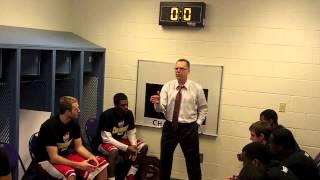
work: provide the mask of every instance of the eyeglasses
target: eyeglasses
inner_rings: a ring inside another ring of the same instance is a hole
[[[183,68],[177,67],[175,69],[177,72],[178,70],[183,71],[187,70],[187,68]]]

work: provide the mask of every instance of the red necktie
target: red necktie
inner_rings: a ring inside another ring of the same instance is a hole
[[[180,108],[181,102],[182,97],[181,92],[182,87],[181,86],[177,87],[179,88],[179,90],[176,96],[174,107],[172,119],[172,126],[174,130],[177,130],[178,126],[178,120]]]

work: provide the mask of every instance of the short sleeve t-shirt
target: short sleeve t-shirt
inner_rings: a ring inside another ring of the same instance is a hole
[[[73,150],[74,146],[74,139],[76,139],[80,138],[80,126],[73,120],[66,124],[63,124],[58,115],[49,119],[41,125],[41,127],[39,133],[39,138],[38,145],[39,151],[37,159],[42,160],[48,160],[49,158],[46,148],[48,146],[56,146],[58,149],[58,154],[64,157],[65,157],[70,154]]]
[[[272,160],[268,167],[267,174],[270,180],[299,180],[293,172],[287,167],[283,165],[281,165],[279,161],[273,160]]]
[[[123,116],[119,116],[116,112],[116,108],[112,108],[103,112],[100,117],[99,123],[99,127],[97,137],[100,137],[100,143],[102,142],[100,133],[102,132],[100,131],[106,131],[111,133],[113,138],[117,140],[120,140],[126,137],[126,132],[135,128],[134,119],[134,118],[133,114],[131,110],[128,110]]]
[[[309,180],[319,180],[320,178],[318,174],[318,170],[317,169],[316,164],[310,155],[304,151],[300,150],[295,152],[286,159],[282,161],[283,166],[284,165],[293,171],[293,172],[300,180],[304,179]]]

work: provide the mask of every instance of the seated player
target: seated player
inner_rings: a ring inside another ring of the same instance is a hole
[[[272,152],[280,159],[282,164],[291,169],[296,176],[301,180],[318,180],[320,179],[316,165],[315,161],[312,158],[308,153],[300,149],[300,148],[293,135],[291,131],[285,128],[278,128],[273,131],[270,138],[270,143]]]
[[[270,109],[267,109],[263,111],[260,114],[260,120],[263,121],[269,122],[272,128],[272,130],[279,128],[283,128],[283,126],[278,124],[278,116],[276,112],[274,110]]]
[[[115,107],[109,109],[103,112],[100,117],[97,138],[99,142],[98,150],[103,154],[108,155],[108,160],[110,164],[108,168],[109,179],[111,180],[115,179],[115,174],[116,162],[119,155],[125,155],[128,159],[132,161],[133,163],[127,175],[127,179],[135,179],[135,175],[138,169],[139,164],[143,158],[147,154],[148,147],[143,141],[137,140],[136,135],[136,130],[134,121],[134,117],[132,111],[128,109],[128,100],[127,96],[123,93],[116,93],[113,99]]]
[[[39,161],[40,167],[53,177],[59,179],[75,180],[77,175],[84,179],[90,179],[105,180],[107,177],[107,170],[106,168],[108,164],[106,160],[102,157],[96,156],[89,152],[82,144],[80,133],[80,127],[76,121],[78,118],[80,112],[78,100],[76,98],[68,96],[62,96],[59,101],[59,108],[60,114],[45,121],[41,126],[39,133],[39,139],[38,150],[36,156]]]
[[[271,180],[299,180],[293,172],[287,167],[283,165],[281,165],[279,161],[275,160],[272,159],[272,156],[267,146],[264,145],[258,142],[252,142],[243,147],[242,151],[243,163],[244,167],[248,165],[253,165],[262,169],[266,172],[267,177]],[[239,175],[240,176],[241,172]]]
[[[250,140],[253,142],[257,142],[266,145],[268,145],[269,138],[272,131],[272,129],[270,123],[265,121],[258,121],[254,123],[249,127],[250,135]],[[240,152],[237,156],[238,160],[241,161],[243,160],[243,157],[241,155],[241,153]]]
[[[272,131],[272,128],[269,122],[263,121],[258,121],[254,123],[249,127],[250,135],[250,140],[253,142],[258,142],[265,145],[268,143],[269,138]]]

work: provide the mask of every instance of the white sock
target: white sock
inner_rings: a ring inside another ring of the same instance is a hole
[[[132,175],[130,174],[135,175],[138,170],[139,169],[133,166],[132,165],[128,172],[127,176]]]
[[[115,180],[115,177],[111,177],[109,178],[107,179],[109,180]]]

